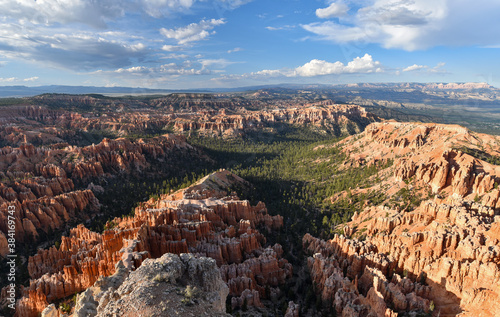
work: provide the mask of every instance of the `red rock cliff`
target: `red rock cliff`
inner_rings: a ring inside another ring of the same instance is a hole
[[[158,200],[149,200],[137,208],[133,217],[117,218],[113,221],[115,227],[101,234],[89,231],[81,225],[71,231],[70,237],[63,237],[59,250],[54,247],[47,250],[41,250],[34,256],[29,259],[30,286],[24,289],[24,297],[18,302],[17,311],[20,316],[35,316],[52,301],[80,292],[93,285],[99,276],[108,276],[114,273],[116,263],[121,260],[131,269],[139,267],[144,259],[150,257],[157,258],[166,253],[192,253],[213,258],[220,267],[224,281],[228,284],[234,299],[234,306],[242,305],[244,297],[251,298],[249,304],[260,305],[260,298],[264,297],[266,285],[273,288],[284,282],[292,273],[292,266],[281,258],[282,250],[279,245],[264,249],[265,237],[256,230],[257,225],[269,226],[269,231],[283,224],[280,216],[269,216],[263,203],[254,206],[233,196],[227,196],[223,190],[228,182],[241,181],[239,177],[226,171],[222,171],[208,176],[189,188],[170,195],[164,195]]]

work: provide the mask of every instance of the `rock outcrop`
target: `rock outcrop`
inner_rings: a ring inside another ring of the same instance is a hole
[[[47,233],[60,228],[66,223],[77,218],[84,220],[99,208],[99,203],[91,190],[76,190],[76,183],[81,188],[94,179],[111,177],[121,173],[129,174],[140,173],[150,166],[152,160],[165,160],[173,153],[190,151],[191,147],[182,136],[165,135],[147,140],[140,139],[134,142],[127,139],[104,139],[100,144],[84,147],[80,147],[64,145],[36,147],[31,144],[24,144],[17,148],[5,147],[0,149],[0,219],[0,231],[5,235],[7,231],[7,206],[14,206],[15,211],[13,215],[15,217],[16,239],[19,243],[36,241],[41,232]],[[5,256],[6,249],[0,247],[0,255]]]
[[[180,117],[175,119],[174,128],[178,131],[198,130],[201,132],[208,132],[220,135],[225,131],[239,131],[254,130],[258,128],[271,127],[275,124],[279,123],[300,124],[306,124],[314,126],[322,126],[339,135],[343,134],[346,135],[353,134],[362,131],[369,123],[380,120],[376,117],[359,106],[335,104],[329,100],[324,102],[308,104],[300,107],[290,107],[282,109],[273,109],[257,111],[247,111],[240,113],[231,115],[225,113],[206,114],[202,116]]]
[[[202,257],[198,258],[190,254],[182,254],[178,255],[167,253],[157,259],[146,259],[136,271],[129,272],[120,261],[117,265],[116,274],[101,278],[91,287],[77,297],[77,302],[73,316],[78,317],[111,316],[138,316],[139,311],[143,316],[205,316],[230,316],[225,313],[228,288],[221,278],[217,265],[213,259]]]
[[[360,136],[349,138],[341,142],[348,159],[344,166],[357,166],[392,160],[395,162],[377,175],[383,178],[370,189],[384,191],[388,199],[380,206],[368,206],[342,228],[345,236],[336,235],[330,241],[322,241],[307,235],[303,238],[304,246],[312,256],[308,261],[313,280],[322,299],[337,309],[337,313],[350,316],[354,315],[393,316],[401,313],[420,312],[443,316],[497,316],[500,309],[500,268],[500,210],[497,205],[499,193],[496,185],[500,176],[500,166],[494,165],[499,152],[498,137],[477,134],[458,126],[388,122],[371,124]]]
[[[266,296],[265,287],[272,289],[283,283],[292,273],[292,266],[281,258],[283,252],[280,244],[264,249],[265,238],[256,228],[260,225],[272,230],[282,225],[283,220],[281,216],[269,216],[263,202],[253,206],[224,191],[228,186],[244,180],[226,171],[220,171],[206,177],[188,188],[175,193],[146,201],[136,208],[134,217],[116,218],[113,222],[113,229],[107,230],[101,234],[89,231],[81,225],[71,230],[69,237],[63,237],[60,247],[39,251],[37,255],[30,257],[28,268],[32,279],[29,286],[24,289],[24,297],[18,301],[17,311],[20,316],[31,317],[42,311],[49,303],[85,290],[94,284],[102,276],[109,276],[116,273],[116,265],[121,261],[124,267],[130,270],[137,268],[148,258],[157,258],[166,253],[180,254],[188,252],[200,256],[212,258],[220,268],[224,282],[228,284],[230,293],[233,298],[233,307],[241,306],[247,297],[247,305],[260,306],[260,299]]]

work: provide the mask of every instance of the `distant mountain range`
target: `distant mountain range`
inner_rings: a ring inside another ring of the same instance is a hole
[[[362,83],[354,84],[336,85],[335,88],[381,88],[394,89],[398,88],[403,89],[431,89],[454,90],[484,89],[497,89],[489,84],[482,82],[484,83]]]
[[[78,86],[54,85],[32,87],[22,86],[0,86],[0,97],[26,97],[38,95],[45,93],[85,94],[166,94],[178,92],[231,92],[255,90],[272,88],[303,89],[336,89],[340,90],[349,89],[406,89],[429,90],[476,90],[485,89],[496,90],[498,89],[486,83],[359,83],[355,84],[328,85],[322,84],[284,84],[253,86],[233,88],[182,89],[184,90],[164,89],[156,89],[125,87],[112,87]]]
[[[49,86],[38,86],[34,87],[20,86],[0,86],[0,97],[28,97],[48,93],[80,94],[157,94],[163,94],[167,93],[193,91],[191,90],[179,90],[157,89],[138,88],[126,87],[106,87],[84,86],[47,85]],[[207,92],[207,90],[195,90],[197,93],[202,91]]]

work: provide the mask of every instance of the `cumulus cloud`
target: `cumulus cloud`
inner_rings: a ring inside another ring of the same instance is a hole
[[[214,33],[213,29],[217,26],[226,23],[224,19],[206,19],[182,27],[171,29],[166,28],[158,30],[156,24],[165,20],[154,20],[166,17],[178,17],[180,13],[190,14],[199,8],[206,7],[208,2],[221,14],[220,8],[231,10],[247,3],[252,0],[114,0],[0,0],[0,55],[4,61],[21,60],[83,72],[89,72],[99,69],[119,69],[133,71],[132,66],[146,62],[157,62],[163,58],[165,53],[185,50],[194,42],[207,39]],[[158,31],[172,42],[165,42],[165,38],[158,39]],[[4,66],[6,62],[0,61],[0,67]],[[150,27],[145,29],[144,22]]]
[[[295,74],[299,76],[308,77],[323,75],[351,73],[364,73],[381,72],[382,70],[380,62],[374,61],[371,55],[366,54],[362,57],[357,57],[351,61],[346,65],[338,61],[333,63],[322,60],[315,59],[295,69]]]
[[[402,71],[404,72],[408,72],[417,71],[421,72],[423,71],[429,73],[440,73],[445,74],[449,72],[442,68],[445,66],[445,62],[441,62],[436,65],[437,66],[431,67],[430,67],[426,65],[422,65],[414,64],[403,69]]]
[[[119,74],[121,79],[133,82],[133,80],[160,78],[166,79],[167,77],[171,77],[197,75],[208,75],[223,72],[223,70],[226,66],[236,63],[225,59],[199,59],[193,58],[187,55],[179,55],[171,54],[174,56],[169,56],[170,59],[179,59],[179,61],[167,63],[157,66],[142,66],[124,67],[111,70],[100,70],[88,73],[94,75],[99,75],[112,78]]]
[[[190,68],[186,68],[181,65],[174,63],[169,63],[154,67],[137,66],[126,68],[121,68],[114,70],[109,71],[99,70],[92,73],[93,74],[104,75],[108,75],[115,76],[116,74],[134,76],[136,78],[144,76],[147,77],[175,76],[184,75],[197,75],[210,74],[211,70]]]
[[[11,77],[7,78],[0,78],[0,82],[8,83],[19,82],[32,82],[38,80],[38,77],[34,77],[22,79],[20,79],[16,77]]]
[[[429,72],[434,73],[439,73],[443,74],[450,73],[446,70],[442,68],[446,65],[445,64],[444,62],[440,62],[434,67],[429,70]]]
[[[0,78],[0,82],[11,82],[18,81],[18,79],[14,77],[9,77],[11,78]]]
[[[314,59],[303,65],[292,69],[285,69],[263,70],[236,76],[225,76],[218,79],[222,79],[251,78],[256,79],[274,77],[309,77],[329,75],[351,74],[358,73],[363,73],[365,74],[383,72],[383,67],[379,61],[374,61],[371,55],[366,54],[362,57],[356,57],[346,65],[339,61],[333,62],[329,62],[322,60]]]
[[[345,14],[339,22],[330,21],[318,22],[302,25],[304,29],[316,35],[320,39],[332,41],[336,43],[358,42],[365,43],[376,43],[386,48],[396,48],[411,51],[442,45],[454,46],[465,45],[497,45],[500,37],[500,20],[496,17],[500,9],[500,2],[493,1],[477,3],[477,1],[469,0],[452,1],[448,0],[374,0],[369,2],[362,2],[362,7],[351,14]],[[331,12],[339,13],[333,2],[329,7],[317,10],[317,17],[322,18],[333,17],[328,10],[331,6]]]
[[[341,2],[332,2],[328,7],[324,8],[320,8],[316,10],[316,15],[318,18],[329,19],[327,18],[340,17],[346,15],[349,9],[348,6]]]
[[[87,32],[61,33],[67,30],[53,28],[49,30],[35,27],[29,28],[14,24],[0,23],[0,50],[5,57],[15,59],[20,58],[75,70],[87,70],[100,67],[112,67],[116,68],[130,65],[132,60],[144,58],[147,52],[146,46],[140,42],[117,39],[113,37],[107,38],[95,33]]]
[[[195,1],[193,0],[142,0],[142,6],[145,12],[150,15],[157,18],[167,15],[173,12],[184,11],[192,7]]]
[[[209,32],[217,26],[221,25],[226,23],[224,19],[212,19],[210,20],[202,20],[198,23],[192,23],[184,27],[180,27],[173,29],[169,29],[161,28],[160,31],[161,34],[170,39],[175,39],[177,43],[181,45],[196,41],[199,41],[204,39],[215,33],[215,31]]]
[[[427,68],[427,66],[414,64],[414,65],[409,66],[403,69],[403,72],[407,72],[412,71],[420,70],[424,68]]]
[[[179,54],[173,53],[166,56],[162,57],[162,59],[178,59],[185,60],[189,58],[190,58],[190,56],[186,54]]]
[[[185,11],[191,8],[196,0],[142,0],[138,1],[120,0],[102,0],[96,1],[74,0],[46,0],[42,1],[10,0],[0,0],[0,14],[21,21],[27,21],[35,24],[48,25],[58,23],[62,24],[71,23],[80,23],[90,25],[94,27],[103,28],[107,26],[108,22],[117,18],[124,16],[126,12],[138,13],[143,13],[157,18],[177,12]]]

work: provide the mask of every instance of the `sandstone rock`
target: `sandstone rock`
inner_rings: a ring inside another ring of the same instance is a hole
[[[24,298],[19,301],[18,309],[25,313],[27,317],[36,316],[49,302],[84,291],[91,286],[105,285],[107,280],[99,277],[118,273],[118,267],[133,270],[139,267],[148,257],[157,258],[166,253],[180,254],[190,252],[200,256],[207,256],[213,258],[216,264],[220,266],[236,305],[241,305],[246,297],[248,305],[261,306],[260,298],[264,296],[266,286],[277,287],[292,275],[292,265],[280,257],[283,253],[282,247],[278,245],[264,249],[265,237],[255,229],[257,225],[269,225],[269,231],[282,222],[282,217],[271,217],[277,221],[265,221],[270,218],[263,203],[252,206],[246,201],[241,201],[235,196],[228,196],[224,190],[233,182],[242,182],[240,178],[226,171],[221,171],[213,174],[189,188],[170,195],[164,195],[158,200],[150,200],[141,204],[135,211],[135,216],[114,219],[115,227],[100,234],[91,231],[81,225],[71,230],[69,237],[62,237],[59,249],[52,247],[46,250],[39,250],[37,254],[29,258],[28,269],[32,280],[29,287],[24,290]],[[109,293],[103,297],[94,299],[99,303],[112,300]],[[92,309],[92,305],[88,304],[85,309]],[[94,303],[88,299],[85,303]]]
[[[228,288],[222,280],[218,269],[214,260],[207,258],[198,258],[189,254],[176,255],[172,254],[166,254],[155,260],[148,259],[136,270],[128,274],[119,273],[121,277],[111,276],[115,281],[113,285],[103,288],[103,284],[110,284],[105,282],[98,282],[94,286],[78,296],[77,304],[74,316],[106,316],[120,314],[120,316],[137,316],[138,312],[145,315],[170,316],[180,312],[184,315],[200,315],[207,313],[211,316],[225,316],[225,302],[228,292]],[[184,293],[177,290],[183,289]]]
[[[59,312],[59,311],[55,306],[54,304],[51,304],[48,306],[42,311],[41,316],[42,317],[60,317],[61,315]]]
[[[495,316],[498,310],[500,277],[498,266],[500,257],[498,203],[500,194],[494,182],[500,178],[500,168],[468,153],[499,156],[498,137],[477,134],[459,126],[428,124],[385,122],[371,124],[359,137],[346,139],[340,142],[343,150],[349,157],[345,167],[384,162],[394,158],[394,164],[378,174],[387,177],[373,187],[374,191],[384,189],[390,198],[403,188],[409,193],[429,197],[415,206],[395,210],[387,206],[367,206],[363,212],[356,214],[343,230],[348,237],[335,235],[330,241],[322,241],[307,235],[303,237],[304,246],[313,257],[307,259],[313,280],[324,302],[333,302],[338,313],[346,315],[369,314],[388,316],[403,313],[428,311],[432,300],[435,314],[442,316]],[[358,241],[360,227],[364,230],[365,241]]]

